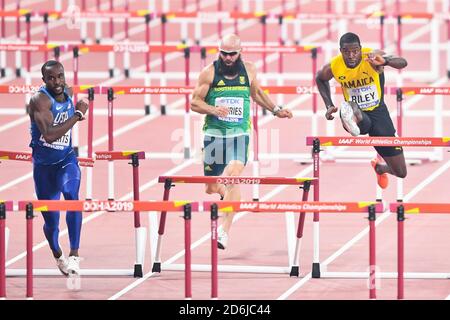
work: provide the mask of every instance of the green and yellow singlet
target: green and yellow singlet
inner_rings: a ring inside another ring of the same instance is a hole
[[[218,72],[219,65],[219,61],[214,61],[214,79],[206,96],[205,100],[207,104],[214,106],[223,106],[228,108],[229,112],[226,117],[218,117],[211,115],[206,115],[203,129],[205,135],[220,137],[232,137],[244,135],[249,135],[251,129],[250,114],[250,85],[248,76],[243,62],[240,66],[238,75],[232,80],[226,78]]]
[[[370,64],[370,63],[364,60],[365,56],[373,50],[369,48],[362,48],[362,58],[360,63],[354,68],[348,68],[345,63],[342,54],[335,56],[331,61],[331,70],[333,75],[337,82],[339,82],[342,88],[345,100],[356,102],[363,111],[370,111],[378,107],[379,105],[384,104],[384,73],[379,74]]]

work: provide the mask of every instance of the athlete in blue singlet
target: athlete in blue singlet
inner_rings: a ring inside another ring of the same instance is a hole
[[[78,200],[78,196],[81,176],[76,155],[72,147],[71,129],[77,122],[83,120],[88,107],[87,103],[80,99],[74,107],[72,99],[72,90],[66,86],[63,65],[57,61],[51,60],[45,63],[41,69],[45,85],[31,98],[28,106],[31,123],[31,142],[34,178],[36,195],[39,200],[60,200],[61,192],[66,200]],[[57,266],[64,275],[79,274],[79,260],[78,252],[80,239],[82,216],[81,212],[75,211],[68,211],[66,215],[66,222],[69,230],[70,248],[69,258],[65,258],[58,242],[59,232],[59,221],[60,215],[59,211],[42,212],[45,222],[43,230],[55,258]]]

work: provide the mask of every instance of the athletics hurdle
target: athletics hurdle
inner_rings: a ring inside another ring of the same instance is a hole
[[[404,278],[415,279],[450,279],[450,272],[444,273],[408,273],[404,271],[404,228],[405,214],[450,214],[450,204],[446,203],[390,203],[390,212],[397,212],[397,292],[397,299],[404,299]]]
[[[141,151],[95,151],[95,160],[108,160],[108,170],[112,162],[118,160],[131,160],[130,165],[132,165],[133,175],[133,198],[135,201],[139,201],[139,160],[145,159],[145,152]],[[136,261],[134,267],[134,277],[143,277],[143,267],[145,255],[146,239],[146,228],[141,226],[140,215],[139,211],[135,211],[134,214],[135,241],[136,249]],[[114,176],[109,176],[108,183],[108,200],[114,200]]]
[[[302,178],[266,177],[252,177],[220,176],[159,176],[158,183],[164,183],[164,189],[163,200],[167,201],[170,195],[170,191],[177,183],[196,184],[214,183],[225,184],[247,184],[282,185],[296,185],[303,189],[302,201],[307,201],[311,184],[317,183],[316,178]],[[289,236],[294,233],[293,229],[295,225],[292,216],[289,224],[287,215],[286,227],[288,239],[288,267],[252,266],[220,266],[218,271],[229,272],[269,273],[290,273],[291,276],[298,276],[299,272],[293,262],[298,257],[297,254],[292,254],[293,243]],[[161,269],[166,270],[180,270],[184,266],[175,264],[161,265],[161,249],[162,241],[165,229],[166,217],[166,212],[162,211],[160,216],[157,245],[152,271],[160,273]],[[304,213],[299,215],[299,220],[297,232],[297,241],[295,247],[295,252],[299,252],[303,233],[303,228],[305,216]],[[193,265],[193,271],[209,271],[211,267],[204,265]]]
[[[319,200],[319,174],[320,160],[319,155],[321,146],[365,146],[404,147],[450,147],[450,137],[362,137],[321,137],[306,137],[306,144],[312,146],[313,162],[314,177],[318,179],[314,191],[317,192],[317,198],[314,200]],[[321,273],[320,268],[318,239],[319,235],[318,230],[319,224],[317,224],[317,230],[314,228],[314,232],[317,236],[317,241],[314,242],[314,258],[313,262],[317,267],[313,269],[312,278],[357,278],[364,277],[367,273],[347,272],[327,272]],[[397,188],[397,201],[401,202],[403,198],[403,188]],[[381,273],[381,277],[392,277],[392,273]],[[382,198],[377,193],[377,202],[381,202]],[[402,185],[402,179],[398,179],[400,181],[397,186]],[[409,275],[413,277],[416,275]]]
[[[158,210],[184,212],[186,239],[186,265],[190,264],[190,212],[198,210],[198,203],[186,201],[162,201],[158,202],[148,201],[93,201],[71,200],[58,201],[44,200],[32,200],[30,201],[19,201],[18,211],[26,211],[26,232],[27,264],[26,269],[6,269],[6,276],[1,278],[0,279],[0,284],[4,283],[6,277],[7,276],[26,276],[26,296],[29,300],[33,298],[33,276],[50,276],[61,275],[59,271],[55,269],[33,269],[33,223],[34,211],[57,211],[61,210],[84,211],[94,212],[95,211],[123,211],[130,212],[153,211]],[[81,276],[98,276],[129,275],[133,273],[128,270],[88,269],[81,269]],[[187,267],[185,271],[186,283],[186,298],[191,298],[191,272]],[[6,256],[0,256],[0,261],[4,261]],[[11,203],[7,202],[9,210],[11,208]],[[0,223],[0,231],[3,224],[5,223]],[[3,209],[0,205],[0,214]],[[2,264],[3,268],[6,264]]]
[[[216,216],[217,212],[244,212],[244,211],[261,213],[268,212],[283,212],[290,211],[299,212],[303,215],[307,212],[314,212],[314,214],[319,212],[338,213],[360,213],[364,212],[368,213],[369,227],[370,231],[369,244],[369,265],[370,273],[368,278],[370,282],[369,289],[369,296],[372,300],[376,298],[376,288],[375,283],[376,275],[375,270],[376,262],[375,239],[375,225],[376,213],[383,212],[383,207],[381,203],[373,202],[309,202],[305,201],[301,202],[242,202],[222,201],[220,202],[204,202],[203,205],[204,210],[210,210],[212,219]],[[217,289],[217,271],[225,271],[213,263],[217,264],[217,260],[212,260],[213,265],[211,269],[213,271],[212,280],[212,287]],[[293,268],[299,269],[298,257],[298,253],[296,250]],[[217,256],[217,245],[215,248],[213,242],[213,250]]]

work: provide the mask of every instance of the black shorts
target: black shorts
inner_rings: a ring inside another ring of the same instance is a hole
[[[393,123],[388,110],[385,104],[381,104],[380,106],[371,111],[362,111],[363,119],[358,125],[360,129],[360,135],[368,134],[371,136],[384,136],[388,137],[395,136],[396,131],[394,127]],[[380,147],[376,146],[378,147],[374,147],[378,153],[382,156],[395,156],[401,154],[403,151],[401,147]]]

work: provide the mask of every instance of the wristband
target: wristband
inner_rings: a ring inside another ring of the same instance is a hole
[[[387,56],[382,56],[384,60],[385,60],[383,64],[380,65],[382,66],[387,66],[391,60],[391,58]]]
[[[275,117],[277,114],[277,113],[283,109],[282,106],[278,106],[278,105],[274,107],[272,111],[272,113]]]
[[[75,116],[76,114],[79,118],[79,122],[80,121],[84,118],[84,114],[79,110],[76,110],[75,112]]]

